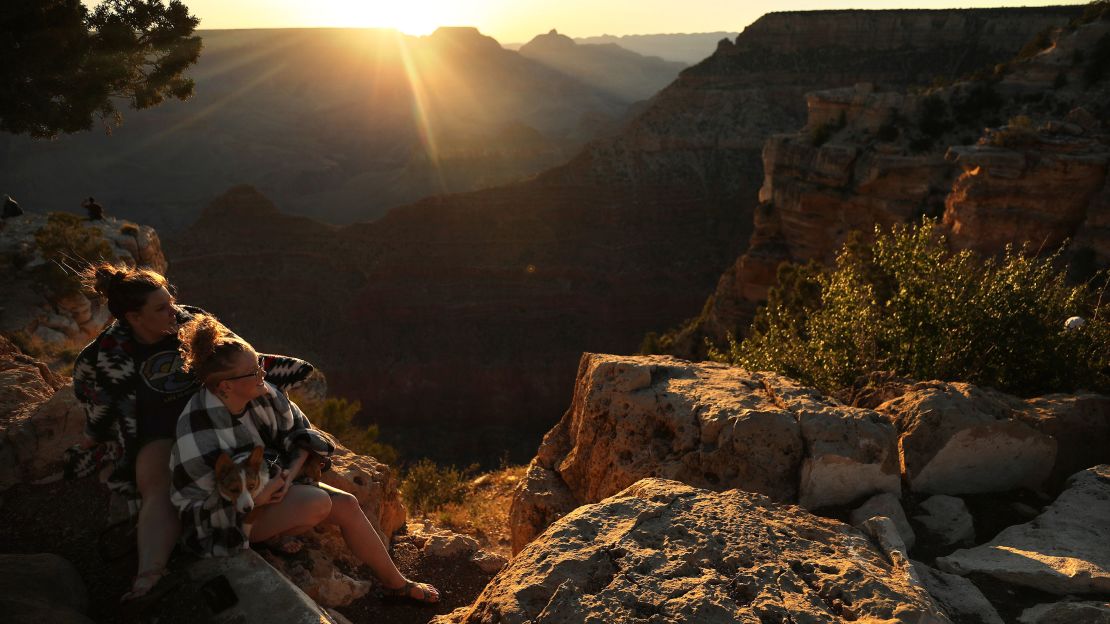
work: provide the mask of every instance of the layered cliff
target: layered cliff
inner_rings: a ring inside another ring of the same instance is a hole
[[[927,215],[939,219],[953,246],[993,256],[1008,246],[1029,245],[1029,253],[1050,252],[1070,240],[1066,256],[1072,263],[1072,278],[1087,279],[1095,270],[1110,266],[1110,188],[1107,177],[1110,149],[1108,136],[1107,81],[1093,72],[1105,59],[1110,22],[1097,20],[1077,28],[1057,31],[1057,38],[982,77],[923,92],[877,91],[872,83],[808,94],[808,121],[800,131],[771,137],[762,150],[765,176],[748,250],[725,272],[699,319],[667,337],[669,352],[687,356],[703,355],[705,338],[721,343],[728,334],[742,335],[783,262],[830,261],[852,231],[869,234],[874,227],[913,221]]]
[[[645,331],[673,325],[698,308],[750,237],[757,190],[763,178],[760,150],[767,137],[802,124],[805,92],[863,81],[890,81],[894,86],[1011,57],[1020,41],[1079,8],[1000,11],[947,11],[796,13],[768,15],[667,86],[619,136],[594,142],[568,164],[521,183],[481,191],[431,198],[393,210],[379,221],[332,230],[273,212],[261,214],[233,203],[267,205],[268,201],[242,188],[209,207],[203,219],[173,246],[174,274],[184,299],[228,317],[236,330],[270,348],[302,355],[325,367],[337,393],[362,400],[368,418],[379,419],[387,436],[411,452],[464,462],[475,458],[474,441],[481,439],[487,461],[508,447],[521,459],[560,413],[581,351],[628,352],[636,349]],[[813,44],[768,56],[780,29],[782,23],[812,34]],[[875,28],[890,27],[907,42],[896,51],[868,34]],[[843,40],[832,50],[817,36],[832,27]]]

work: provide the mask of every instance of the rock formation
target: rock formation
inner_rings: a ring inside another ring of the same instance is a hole
[[[872,82],[807,94],[808,120],[800,132],[772,136],[763,147],[763,181],[748,250],[724,273],[698,319],[665,339],[669,353],[687,357],[704,354],[704,338],[723,343],[727,335],[743,335],[783,262],[830,262],[851,231],[870,234],[874,227],[916,221],[924,215],[940,218],[953,247],[994,255],[1008,246],[1029,245],[1028,253],[1052,251],[1070,238],[1069,256],[1078,279],[1086,279],[1096,269],[1110,267],[1110,198],[1107,194],[1110,141],[1106,136],[1108,80],[1087,84],[1090,59],[1110,25],[1097,20],[1072,30],[1058,30],[1047,49],[1000,66],[995,72],[925,92],[880,91]]]
[[[1110,593],[1110,545],[1104,537],[1110,533],[1110,466],[1103,464],[1078,473],[1069,480],[1068,487],[1053,504],[1032,522],[1007,528],[988,543],[970,549],[959,550],[936,561],[942,570],[963,575],[971,573],[986,574],[1006,582],[1029,587],[1060,595]]]
[[[840,522],[813,516],[798,507],[776,504],[767,497],[738,490],[716,493],[661,479],[644,479],[600,502],[579,508],[555,523],[538,539],[515,556],[472,605],[433,620],[436,624],[601,621],[703,622],[838,621],[949,622],[906,567],[893,562],[862,533]]]
[[[712,490],[737,488],[815,509],[861,503],[876,494],[907,495],[943,494],[921,508],[936,533],[953,531],[950,518],[957,507],[963,523],[944,543],[964,542],[974,537],[971,519],[959,494],[1009,491],[1017,488],[1052,489],[1059,485],[1052,475],[1074,464],[1075,458],[1096,463],[1110,461],[1110,397],[1095,394],[1055,395],[1026,400],[963,384],[927,382],[904,386],[903,394],[871,410],[849,407],[780,376],[707,362],[693,363],[664,356],[583,355],[571,404],[563,418],[545,437],[515,495],[510,514],[514,553],[574,507],[601,501],[644,477],[661,477]],[[853,523],[862,523],[875,514],[861,511]],[[912,535],[904,525],[894,532]],[[900,510],[886,515],[897,521]]]
[[[581,352],[632,352],[647,331],[673,326],[699,308],[752,233],[751,215],[763,175],[760,152],[770,134],[791,131],[804,122],[806,92],[870,81],[898,87],[939,75],[957,74],[1008,58],[1035,32],[1079,13],[1077,6],[1047,9],[777,13],[762,18],[663,90],[619,135],[592,143],[572,161],[520,184],[428,199],[392,211],[379,221],[322,233],[322,228],[273,213],[262,222],[230,207],[230,197],[220,198],[173,248],[174,276],[183,298],[249,328],[257,344],[308,356],[328,371],[338,394],[358,399],[389,436],[394,423],[421,430],[417,440],[397,431],[390,442],[411,448],[447,447],[438,457],[458,462],[475,460],[470,448],[450,448],[482,421],[494,448],[514,447],[519,458],[558,417]],[[836,32],[836,46],[819,33]]]
[[[47,227],[49,216],[28,211],[22,216],[3,220],[0,224],[0,290],[6,294],[0,308],[0,333],[18,338],[25,346],[51,352],[82,347],[101,330],[109,317],[107,307],[74,291],[54,292],[41,276],[42,272],[52,260],[45,257],[35,235]],[[167,267],[158,234],[151,228],[110,217],[104,220],[88,221],[71,216],[78,226],[107,243],[111,256],[128,264],[148,267],[164,273]],[[73,267],[80,268],[83,258],[74,258],[65,262]]]

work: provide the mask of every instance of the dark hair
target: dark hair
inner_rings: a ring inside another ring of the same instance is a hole
[[[118,321],[126,323],[125,314],[142,309],[150,293],[162,288],[170,289],[170,285],[164,276],[150,269],[130,267],[124,264],[116,264],[102,262],[91,265],[82,274],[82,282],[87,290],[107,300],[107,305],[110,312]]]
[[[248,343],[234,334],[212,315],[200,313],[196,315],[179,329],[178,336],[180,343],[179,350],[184,361],[184,370],[191,373],[211,389],[221,380],[211,380],[213,375],[229,370],[234,366],[234,357],[240,353],[253,351],[253,347]]]

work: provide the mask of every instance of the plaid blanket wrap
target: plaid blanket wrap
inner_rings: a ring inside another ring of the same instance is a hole
[[[237,511],[233,503],[220,497],[216,490],[215,469],[218,458],[223,451],[233,458],[248,453],[257,445],[286,454],[292,453],[300,440],[316,432],[299,408],[274,386],[267,383],[267,394],[250,402],[245,413],[237,417],[232,415],[217,397],[205,389],[200,390],[190,401],[178,422],[177,438],[171,453],[171,500],[180,511],[183,527],[182,541],[191,551],[204,556],[221,556],[234,554],[249,545],[242,528],[243,515]]]

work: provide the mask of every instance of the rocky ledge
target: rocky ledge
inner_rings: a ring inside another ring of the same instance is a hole
[[[849,407],[777,374],[751,371],[709,362],[695,363],[664,356],[583,355],[572,403],[562,420],[545,437],[512,503],[513,552],[518,551],[552,522],[580,505],[597,502],[646,477],[661,477],[712,490],[738,488],[812,509],[857,504],[876,494],[960,495],[1010,491],[1019,488],[1050,491],[1075,471],[1110,460],[1110,397],[1091,393],[1048,396],[1026,400],[966,384],[925,382],[894,388],[875,409]]]
[[[645,479],[601,502],[579,508],[561,519],[509,562],[472,605],[432,621],[436,624],[587,622],[834,622],[847,621],[932,623],[949,621],[917,579],[908,561],[886,553],[862,532],[843,523],[815,516],[796,506],[777,504],[766,496],[737,490],[718,493],[663,479]]]

